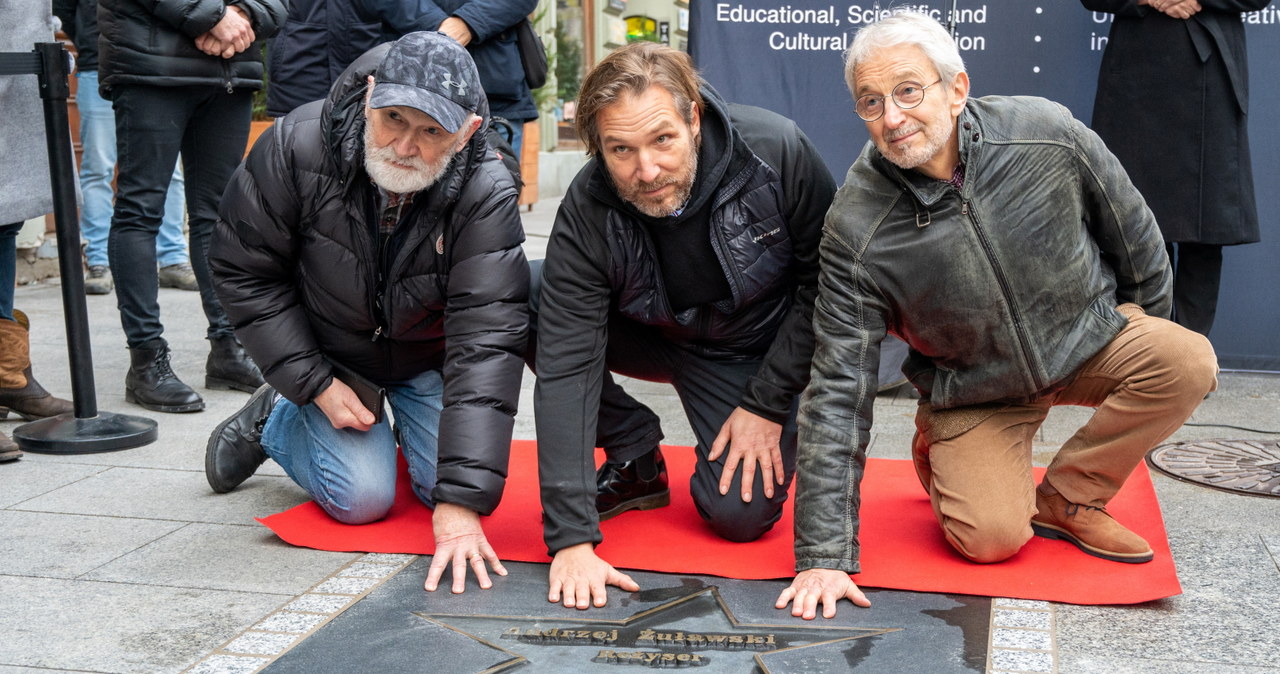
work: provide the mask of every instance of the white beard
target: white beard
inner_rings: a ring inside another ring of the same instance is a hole
[[[371,125],[366,124],[364,136],[365,157],[364,161],[366,170],[373,181],[384,190],[400,194],[413,193],[427,189],[443,176],[458,149],[453,149],[443,155],[434,162],[429,162],[419,157],[401,157],[389,146],[379,148],[374,146]]]

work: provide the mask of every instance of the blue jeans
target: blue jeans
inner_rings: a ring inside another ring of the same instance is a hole
[[[111,94],[117,130],[118,170],[116,202],[109,233],[109,259],[116,286],[116,297],[128,348],[156,348],[163,344],[158,291],[156,241],[160,227],[166,191],[178,155],[182,155],[189,229],[189,252],[208,326],[207,337],[213,339],[235,334],[214,292],[207,261],[209,242],[218,217],[218,203],[245,150],[250,128],[252,92],[244,88],[231,93],[215,85],[155,86],[129,83],[113,87]]]
[[[382,519],[391,508],[395,495],[397,442],[389,419],[385,418],[369,430],[335,429],[314,402],[300,407],[282,398],[275,406],[264,427],[261,442],[266,453],[334,519],[347,524],[362,524]],[[436,482],[438,431],[442,405],[443,383],[441,372],[430,370],[410,380],[386,387],[388,401],[400,432],[414,492],[429,507],[435,507],[431,494]]]
[[[81,235],[85,246],[86,263],[90,266],[105,266],[109,263],[107,245],[113,206],[114,191],[112,186],[117,156],[115,119],[110,102],[98,95],[99,75],[96,71],[78,73],[77,103],[80,119],[80,135],[83,151],[79,175],[83,199],[80,222]],[[189,262],[184,234],[184,183],[179,164],[175,166],[166,195],[162,222],[156,241],[156,256],[160,267]]]
[[[13,320],[13,313],[14,291],[16,276],[16,237],[24,223],[18,222],[9,224],[0,225],[0,319]]]

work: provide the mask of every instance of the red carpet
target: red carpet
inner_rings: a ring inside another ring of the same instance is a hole
[[[1154,562],[1134,565],[1108,562],[1081,553],[1067,543],[1035,538],[1012,560],[992,565],[971,564],[953,551],[942,536],[910,461],[869,459],[863,489],[861,544],[863,572],[853,578],[860,585],[869,587],[1057,601],[1080,604],[1132,604],[1175,595],[1181,592],[1154,491],[1145,465],[1141,465],[1107,510],[1149,541],[1155,552]],[[619,568],[752,579],[790,578],[793,574],[791,501],[780,523],[767,535],[752,543],[730,543],[712,535],[697,516],[686,486],[693,464],[693,451],[686,447],[669,447],[664,452],[672,480],[672,505],[658,510],[626,513],[602,524],[605,542],[597,548],[601,556]],[[259,520],[290,544],[327,550],[427,554],[433,551],[430,511],[413,496],[403,469],[396,504],[385,520],[362,526],[339,525],[311,502]],[[536,447],[532,441],[516,441],[513,446],[507,490],[498,511],[483,521],[487,537],[503,560],[549,562],[543,542],[536,474]]]

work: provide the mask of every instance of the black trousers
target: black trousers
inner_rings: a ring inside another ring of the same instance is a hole
[[[653,449],[663,437],[658,416],[651,409],[628,394],[611,376],[611,372],[637,379],[673,385],[696,438],[697,463],[688,488],[699,513],[718,535],[731,541],[753,541],[771,529],[780,518],[794,473],[797,444],[797,400],[783,425],[780,445],[786,476],[783,486],[775,485],[773,498],[764,497],[762,473],[755,474],[751,503],[741,501],[741,465],[737,470],[727,495],[718,492],[727,452],[714,461],[708,461],[708,454],[725,421],[738,406],[749,379],[759,371],[761,360],[714,360],[700,357],[663,337],[656,328],[615,315],[610,317],[606,357],[597,428],[597,447],[603,447],[610,462],[624,462],[638,457]],[[532,370],[537,338],[537,317],[541,276],[541,260],[533,260],[531,266],[529,351],[526,358]]]
[[[1222,263],[1222,245],[1181,242],[1175,243],[1169,242],[1166,247],[1174,272],[1172,320],[1180,325],[1203,335],[1208,335],[1214,323],[1219,292]]]
[[[233,331],[213,291],[207,260],[208,245],[217,219],[218,205],[231,176],[241,160],[248,139],[252,101],[252,92],[243,89],[228,94],[225,88],[210,85],[167,87],[130,84],[114,86],[111,93],[117,128],[118,169],[117,192],[109,239],[109,256],[123,328],[130,348],[156,345],[163,332],[158,301],[156,238],[162,220],[166,192],[178,154],[182,155],[189,229],[189,255],[198,283],[210,338],[233,335]]]

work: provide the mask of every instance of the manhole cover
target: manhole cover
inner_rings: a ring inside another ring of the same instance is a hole
[[[1150,451],[1147,458],[1151,465],[1173,477],[1228,491],[1265,496],[1280,497],[1280,447],[1277,443],[1248,440],[1209,440],[1163,445]]]

